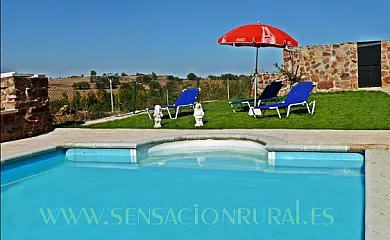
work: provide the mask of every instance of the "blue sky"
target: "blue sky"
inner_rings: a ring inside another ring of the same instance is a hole
[[[217,39],[232,28],[245,24],[259,22],[280,28],[292,36],[302,45],[311,45],[355,41],[390,39],[390,29],[388,17],[389,0],[351,1],[330,0],[326,1],[312,0],[287,0],[271,1],[249,0],[126,0],[1,0],[1,71],[10,71],[41,73],[53,77],[86,74],[95,69],[100,75],[104,72],[149,73],[153,71],[159,74],[172,74],[183,77],[191,71],[201,76],[231,72],[237,74],[248,74],[254,69],[255,59],[255,49],[221,46],[216,43]],[[260,67],[269,71],[274,71],[273,63],[282,61],[282,50],[265,48],[259,51]]]

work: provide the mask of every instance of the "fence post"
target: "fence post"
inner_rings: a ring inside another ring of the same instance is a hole
[[[137,85],[136,79],[134,82],[133,95],[133,112],[135,115],[136,107],[136,91],[137,93],[136,89]]]
[[[169,106],[169,92],[167,87],[166,89],[166,94],[167,106]]]
[[[198,78],[196,79],[197,83],[197,87],[199,90],[200,80],[199,78]],[[200,101],[200,97],[201,93],[199,91],[198,100],[198,104]]]
[[[227,78],[227,99],[229,100],[230,99],[230,95],[229,82],[229,78]]]

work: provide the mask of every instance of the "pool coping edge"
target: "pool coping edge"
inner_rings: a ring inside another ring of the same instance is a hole
[[[177,135],[152,139],[144,139],[136,141],[108,143],[109,142],[77,142],[60,144],[56,146],[45,147],[35,151],[20,153],[8,156],[1,160],[1,164],[41,154],[60,149],[78,148],[103,149],[136,149],[145,145],[154,144],[160,144],[170,142],[192,140],[205,140],[209,139],[218,140],[243,140],[256,142],[264,145],[266,150],[270,151],[317,152],[325,151],[328,152],[356,152],[363,153],[368,149],[379,149],[388,150],[388,146],[384,145],[369,145],[365,144],[361,145],[341,145],[319,144],[293,144],[278,138],[265,135],[253,135],[223,134],[220,133],[216,134],[205,134],[183,135]]]

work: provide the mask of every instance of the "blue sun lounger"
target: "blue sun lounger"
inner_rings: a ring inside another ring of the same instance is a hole
[[[261,101],[265,101],[278,100],[277,94],[278,94],[283,85],[283,81],[275,81],[273,82],[272,82],[268,85],[266,87],[259,97],[257,99],[257,105],[261,105]],[[249,108],[254,103],[254,99],[253,98],[251,99],[238,100],[230,102],[229,103],[232,108],[233,112],[236,112],[233,105],[237,105],[240,104],[240,109],[244,103],[244,105],[246,104]]]
[[[254,117],[256,116],[254,109],[260,109],[260,115],[263,115],[265,110],[276,110],[280,119],[281,117],[279,109],[283,108],[287,108],[287,118],[289,115],[291,107],[296,106],[306,106],[309,114],[313,114],[315,107],[315,101],[308,103],[308,99],[314,87],[315,86],[313,82],[297,82],[292,88],[284,101],[272,104],[261,105],[256,107],[251,107],[252,112]],[[313,104],[311,111],[309,106]]]
[[[194,107],[194,103],[198,96],[200,91],[200,89],[196,88],[187,88],[182,91],[182,92],[176,101],[175,104],[167,106],[161,106],[162,111],[163,110],[167,110],[170,119],[177,119],[178,113],[179,113],[179,109],[185,107]],[[154,107],[150,107],[152,108],[147,108],[147,112],[150,119],[152,119],[151,114],[150,116],[150,111],[154,111]],[[173,118],[169,110],[170,109],[175,109],[175,117]]]

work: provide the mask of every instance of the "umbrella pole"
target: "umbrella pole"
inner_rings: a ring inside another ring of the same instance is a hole
[[[257,89],[258,81],[257,77],[258,69],[258,49],[260,48],[256,47],[256,65],[255,69],[254,84],[254,107],[257,106]]]
[[[259,73],[258,72],[258,49],[260,48],[256,47],[256,61],[255,74]]]

